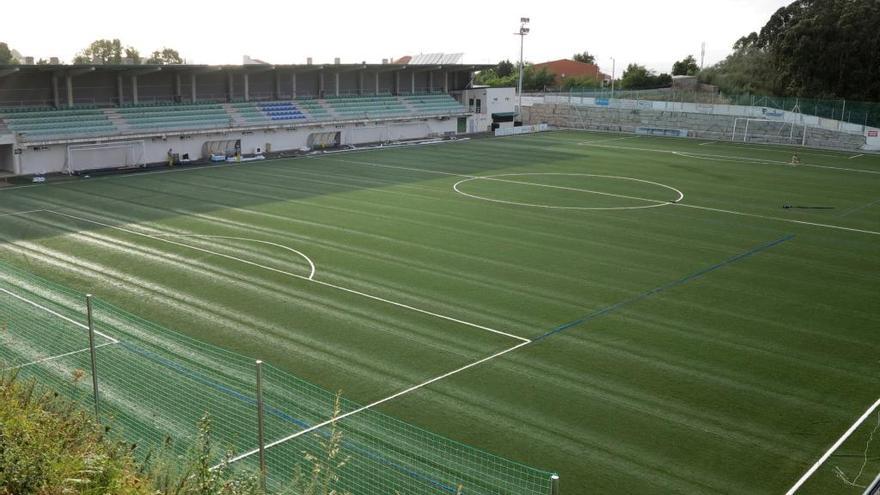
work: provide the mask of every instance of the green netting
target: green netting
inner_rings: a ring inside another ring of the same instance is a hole
[[[298,466],[308,472],[310,456],[325,456],[325,443],[335,429],[343,435],[338,459],[346,459],[336,488],[356,494],[428,494],[451,493],[478,494],[549,494],[551,473],[525,466],[428,432],[371,409],[360,411],[361,405],[342,399],[339,403],[339,414],[358,411],[333,423],[322,425],[335,416],[336,395],[274,367],[263,365],[264,426],[269,487],[277,491],[287,488]],[[145,453],[169,439],[182,454],[196,436],[198,419],[207,413],[212,421],[212,433],[218,448],[217,463],[228,449],[242,456],[232,467],[256,468],[257,426],[254,360],[188,338],[93,298],[92,302],[95,331],[101,420]],[[0,264],[0,370],[16,370],[21,376],[35,378],[86,407],[93,408],[89,347],[84,296],[4,264]]]

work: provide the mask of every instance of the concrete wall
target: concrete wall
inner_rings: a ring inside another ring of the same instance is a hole
[[[200,135],[157,137],[143,140],[145,149],[145,163],[156,163],[165,161],[169,149],[180,154],[188,153],[192,159],[201,158],[203,144],[207,141],[241,139],[243,154],[253,154],[256,148],[270,149],[274,152],[299,149],[307,145],[308,136],[312,133],[337,131],[342,133],[342,144],[357,144],[421,138],[442,135],[456,132],[456,119],[438,120],[440,119],[399,123],[373,123],[362,125],[329,125],[318,127],[241,132],[237,131],[209,133]],[[67,144],[21,148],[19,173],[23,175],[52,173],[64,171],[67,158]],[[3,159],[4,146],[0,146],[0,170],[14,170],[14,159],[12,165]],[[11,154],[12,147],[8,147]]]
[[[549,95],[523,98],[523,106],[545,103],[553,103],[608,108],[651,110],[662,111],[722,115],[802,123],[811,126],[857,134],[863,134],[866,126],[836,120],[823,118],[801,113],[797,113],[765,107],[755,106],[733,105],[644,100],[609,99],[586,97],[577,97],[570,95]]]
[[[629,109],[594,106],[581,106],[562,104],[537,104],[524,108],[524,122],[531,124],[546,123],[557,127],[619,132],[636,132],[636,128],[688,129],[688,137],[717,140],[732,140],[736,116],[657,110],[638,108]],[[864,135],[816,127],[807,127],[806,146],[832,149],[861,150],[867,143]],[[790,135],[791,126],[782,128],[782,121],[775,123],[758,123],[753,126],[749,134],[748,142],[799,145],[802,141],[803,126],[795,125],[793,139]]]

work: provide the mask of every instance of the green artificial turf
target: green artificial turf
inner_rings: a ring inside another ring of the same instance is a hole
[[[595,133],[556,132],[428,146],[80,180],[32,187],[0,189],[0,214],[34,210],[52,210],[0,217],[0,260],[80,291],[89,292],[132,313],[201,340],[266,362],[360,403],[370,403],[530,339],[533,343],[377,406],[394,417],[504,457],[560,474],[562,493],[784,493],[880,395],[880,300],[880,156],[799,150],[801,166],[789,166],[792,149]],[[860,471],[876,412],[805,485],[801,493],[862,493],[837,478],[835,466],[849,477]],[[869,446],[861,485],[880,472],[880,441]]]

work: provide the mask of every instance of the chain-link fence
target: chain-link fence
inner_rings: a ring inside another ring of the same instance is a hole
[[[0,262],[0,370],[34,378],[85,407],[97,409],[100,420],[129,441],[137,444],[140,454],[171,439],[181,454],[197,435],[198,420],[207,413],[212,422],[212,435],[218,448],[216,464],[229,449],[238,454],[233,467],[259,469],[257,365],[252,359],[188,338],[92,297],[89,320],[85,296]],[[268,487],[276,491],[288,485],[298,466],[308,473],[310,460],[324,456],[330,436],[342,434],[338,458],[347,460],[340,470],[336,489],[356,494],[508,494],[549,495],[553,489],[552,474],[475,449],[346,400],[337,401],[337,395],[263,363],[260,367],[262,420]],[[97,403],[94,399],[93,377],[97,377]],[[92,351],[96,373],[92,375]],[[93,343],[88,338],[92,327]]]

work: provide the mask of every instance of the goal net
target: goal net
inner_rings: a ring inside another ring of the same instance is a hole
[[[67,145],[67,157],[64,171],[69,174],[90,170],[113,168],[120,168],[141,167],[145,166],[145,141],[125,141],[101,144]]]
[[[731,138],[735,142],[747,142],[769,144],[806,145],[807,126],[802,123],[746,118],[735,118]]]

